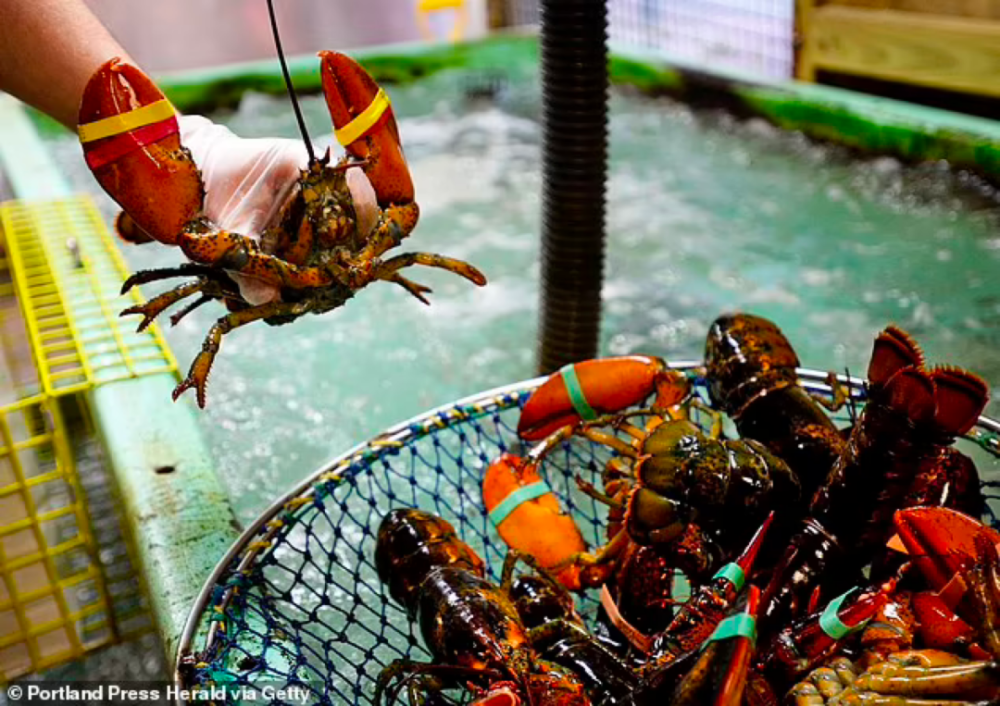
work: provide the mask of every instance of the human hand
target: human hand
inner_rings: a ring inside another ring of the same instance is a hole
[[[179,117],[180,143],[189,150],[205,185],[204,215],[221,229],[241,234],[260,242],[261,235],[279,216],[282,207],[290,196],[302,170],[308,167],[308,153],[302,141],[282,138],[240,138],[227,128],[199,115],[184,115]],[[378,208],[375,193],[361,168],[349,169],[346,176],[357,214],[359,229],[367,233],[377,220]],[[229,273],[239,286],[242,297],[252,305],[266,303],[279,297],[278,287],[238,273]]]

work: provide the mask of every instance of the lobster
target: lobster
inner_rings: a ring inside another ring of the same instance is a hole
[[[762,317],[744,313],[719,316],[710,327],[705,345],[705,363],[709,395],[714,407],[726,413],[734,422],[741,437],[756,440],[786,462],[799,479],[805,497],[810,497],[842,452],[846,441],[830,418],[821,407],[834,411],[843,405],[848,395],[831,372],[826,380],[834,393],[833,401],[808,392],[799,384],[797,372],[800,362],[790,343],[777,325]]]
[[[453,525],[438,516],[416,509],[396,509],[388,513],[379,526],[374,560],[380,580],[387,586],[391,597],[405,608],[411,620],[417,621],[427,647],[435,661],[429,664],[399,658],[384,668],[376,681],[375,704],[381,703],[384,694],[391,703],[406,686],[411,706],[421,703],[424,696],[465,682],[473,687],[475,706],[517,706],[522,703],[538,706],[585,706],[590,703],[581,680],[570,670],[540,658],[509,594],[517,553],[509,552],[500,586],[486,579],[482,559],[456,535]]]
[[[622,527],[607,544],[590,555],[578,554],[575,560],[586,565],[599,565],[615,559],[630,540],[643,546],[668,547],[692,524],[696,524],[712,542],[726,549],[751,526],[761,523],[768,504],[784,506],[798,500],[798,483],[785,463],[752,440],[724,441],[703,433],[692,423],[684,419],[662,420],[641,429],[626,422],[631,415],[650,414],[650,409],[632,413],[602,417],[556,431],[529,453],[528,461],[535,464],[571,434],[578,433],[616,449],[622,458],[612,460],[610,472],[624,477],[606,485],[615,495],[600,492],[579,478],[580,489],[613,508],[624,511]],[[692,556],[697,565],[679,567],[695,581],[705,569],[714,568],[714,560],[705,562],[707,549]],[[633,445],[595,429],[600,426],[611,426],[633,437]]]
[[[594,705],[611,706],[631,703],[630,699],[638,683],[637,674],[615,655],[617,645],[605,641],[589,632],[574,605],[572,597],[560,583],[542,575],[527,575],[518,576],[512,583],[510,594],[523,623],[530,630],[532,645],[543,658],[572,670],[584,683]]]
[[[220,229],[204,215],[205,186],[189,151],[180,142],[174,109],[153,81],[139,69],[113,57],[97,69],[86,85],[79,112],[80,138],[87,164],[100,185],[123,208],[115,227],[122,239],[135,243],[154,241],[179,248],[190,261],[177,267],[136,272],[123,283],[123,293],[140,284],[181,276],[197,277],[142,304],[123,310],[122,315],[141,314],[140,331],[172,305],[197,293],[201,296],[171,319],[173,323],[212,299],[223,302],[230,311],[212,326],[185,379],[173,391],[174,401],[186,390],[194,387],[199,407],[205,407],[207,379],[224,334],[258,320],[281,326],[309,313],[321,314],[344,305],[358,291],[377,280],[395,283],[426,304],[429,288],[405,278],[399,271],[415,265],[445,269],[483,287],[487,281],[480,271],[464,261],[419,251],[381,259],[413,231],[420,216],[393,112],[384,92],[358,63],[341,52],[322,51],[320,68],[324,95],[338,138],[347,153],[337,164],[330,165],[330,151],[318,158],[304,134],[310,160],[274,223],[264,231],[259,242],[245,235]],[[348,170],[360,169],[378,199],[375,217],[364,217],[355,207]],[[233,275],[268,285],[266,298],[242,294]]]
[[[842,589],[870,559],[874,548],[885,541],[889,522],[913,483],[915,474],[926,464],[944,457],[943,450],[975,424],[988,399],[987,385],[974,374],[953,367],[940,367],[929,371],[924,368],[922,352],[907,334],[891,325],[877,336],[868,370],[868,401],[852,429],[847,446],[831,469],[826,481],[813,495],[806,518],[785,553],[764,592],[761,620],[762,633],[772,632],[795,617],[811,602],[814,591]]]
[[[681,535],[666,547],[643,546],[630,541],[613,562],[595,565],[583,565],[574,558],[586,551],[586,545],[572,517],[561,509],[558,500],[540,477],[537,464],[528,463],[513,454],[505,453],[489,465],[483,481],[484,504],[501,537],[509,547],[532,556],[544,568],[551,570],[559,582],[572,592],[599,587],[610,581],[615,591],[613,602],[640,631],[657,632],[665,626],[673,612],[673,586],[675,579],[675,567],[682,566],[697,576],[704,574],[713,559],[695,525],[689,525]],[[621,522],[609,516],[609,531],[617,532]]]
[[[700,647],[732,608],[741,592],[747,579],[752,575],[754,564],[774,517],[773,511],[753,536],[738,558],[722,567],[711,580],[698,587],[680,609],[666,628],[651,640],[649,651],[649,661],[643,670],[648,674],[664,669],[683,656]]]

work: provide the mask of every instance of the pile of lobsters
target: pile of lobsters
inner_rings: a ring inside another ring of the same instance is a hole
[[[860,411],[834,374],[827,377],[831,395],[818,395],[800,385],[798,357],[776,324],[756,315],[722,315],[709,328],[703,369],[679,371],[658,358],[642,356],[597,359],[566,367],[535,390],[522,409],[517,434],[533,447],[520,457],[508,452],[492,461],[483,479],[483,505],[509,549],[499,582],[490,581],[483,561],[443,518],[415,509],[394,509],[381,522],[374,559],[389,594],[417,623],[433,662],[397,660],[381,671],[375,703],[407,699],[410,705],[447,703],[446,692],[460,687],[476,706],[534,706],[684,704],[1000,704],[1000,533],[979,521],[985,509],[976,465],[952,444],[975,426],[990,396],[984,380],[952,366],[927,367],[920,347],[901,329],[889,325],[875,339]],[[545,458],[575,436],[610,450],[599,485],[575,478],[581,492],[608,506],[605,545],[593,549],[545,481]],[[598,620],[586,623],[578,611],[573,594],[599,589]],[[847,405],[852,423],[839,429],[828,412]],[[706,381],[710,404],[695,394],[694,378]],[[739,438],[725,438],[723,413],[734,423]]]

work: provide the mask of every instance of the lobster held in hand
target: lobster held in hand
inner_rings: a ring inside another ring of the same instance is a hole
[[[122,313],[142,315],[140,331],[171,305],[198,293],[200,297],[174,317],[173,322],[212,299],[224,302],[229,310],[211,329],[185,380],[174,389],[174,400],[186,389],[195,388],[198,404],[204,408],[207,379],[224,334],[260,319],[273,326],[288,323],[308,313],[320,314],[342,306],[360,290],[377,280],[395,283],[423,302],[429,289],[402,276],[401,270],[416,265],[446,269],[482,287],[486,277],[469,263],[435,254],[417,252],[382,258],[414,230],[420,214],[393,112],[385,93],[358,63],[342,53],[320,52],[323,92],[337,134],[347,153],[336,165],[330,165],[330,153],[311,159],[276,218],[257,238],[223,229],[205,215],[205,184],[190,151],[182,144],[173,108],[153,81],[139,69],[114,58],[99,67],[85,87],[79,113],[80,137],[88,166],[101,186],[124,209],[115,226],[122,238],[135,243],[153,241],[179,248],[190,262],[178,267],[139,272],[124,283],[123,292],[138,284],[190,274],[198,277]],[[377,200],[374,219],[359,214],[347,170],[358,170],[353,183],[366,182]],[[234,275],[270,288],[267,301],[247,300],[233,281]]]

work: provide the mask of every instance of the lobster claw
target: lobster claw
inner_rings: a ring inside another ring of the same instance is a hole
[[[666,702],[676,706],[711,703],[715,706],[739,706],[743,698],[756,645],[756,618],[759,607],[760,591],[756,586],[750,585],[745,608],[723,620],[702,648],[689,671],[684,675],[673,691],[672,698]]]
[[[781,682],[788,686],[819,665],[822,661],[835,654],[844,638],[860,630],[888,603],[890,594],[895,590],[896,581],[890,581],[878,590],[859,593],[854,588],[831,601],[822,611],[813,614],[783,629],[768,647],[765,664],[767,672],[774,682]]]
[[[185,225],[200,215],[203,203],[204,189],[200,174],[189,152],[181,146],[177,119],[172,107],[160,90],[143,71],[115,57],[97,68],[85,87],[78,116],[79,134],[87,164],[102,187],[124,210],[115,224],[120,237],[130,242],[146,242],[151,238],[169,245],[175,244]]]
[[[898,536],[914,564],[935,591],[940,592],[954,584],[954,577],[960,573],[966,573],[975,563],[977,554],[976,539],[980,534],[995,544],[1000,544],[1000,533],[970,516],[952,509],[940,507],[914,507],[897,511],[893,517]],[[947,595],[942,595],[944,601],[958,604]]]
[[[519,435],[526,440],[540,440],[560,428],[602,414],[617,412],[642,401],[656,390],[656,405],[665,408],[679,403],[690,394],[690,385],[683,373],[670,370],[662,359],[648,356],[626,356],[588,360],[567,367],[549,377],[531,396],[522,411],[517,430]]]
[[[976,643],[976,633],[972,626],[953,612],[937,593],[929,591],[913,594],[912,601],[913,612],[916,618],[922,644],[929,648],[958,652],[965,649],[973,659],[989,659],[990,655]]]
[[[340,143],[352,157],[366,162],[364,170],[374,189],[380,206],[412,204],[414,200],[414,188],[401,144],[393,111],[384,92],[375,81],[354,59],[335,51],[320,51],[322,84],[327,106]]]
[[[483,502],[502,539],[512,548],[530,554],[545,568],[552,569],[557,579],[569,590],[579,590],[581,586],[581,567],[575,563],[560,567],[575,555],[586,551],[587,547],[579,530],[571,516],[562,510],[556,497],[546,485],[534,463],[528,463],[513,454],[505,453],[489,466],[483,480]]]

